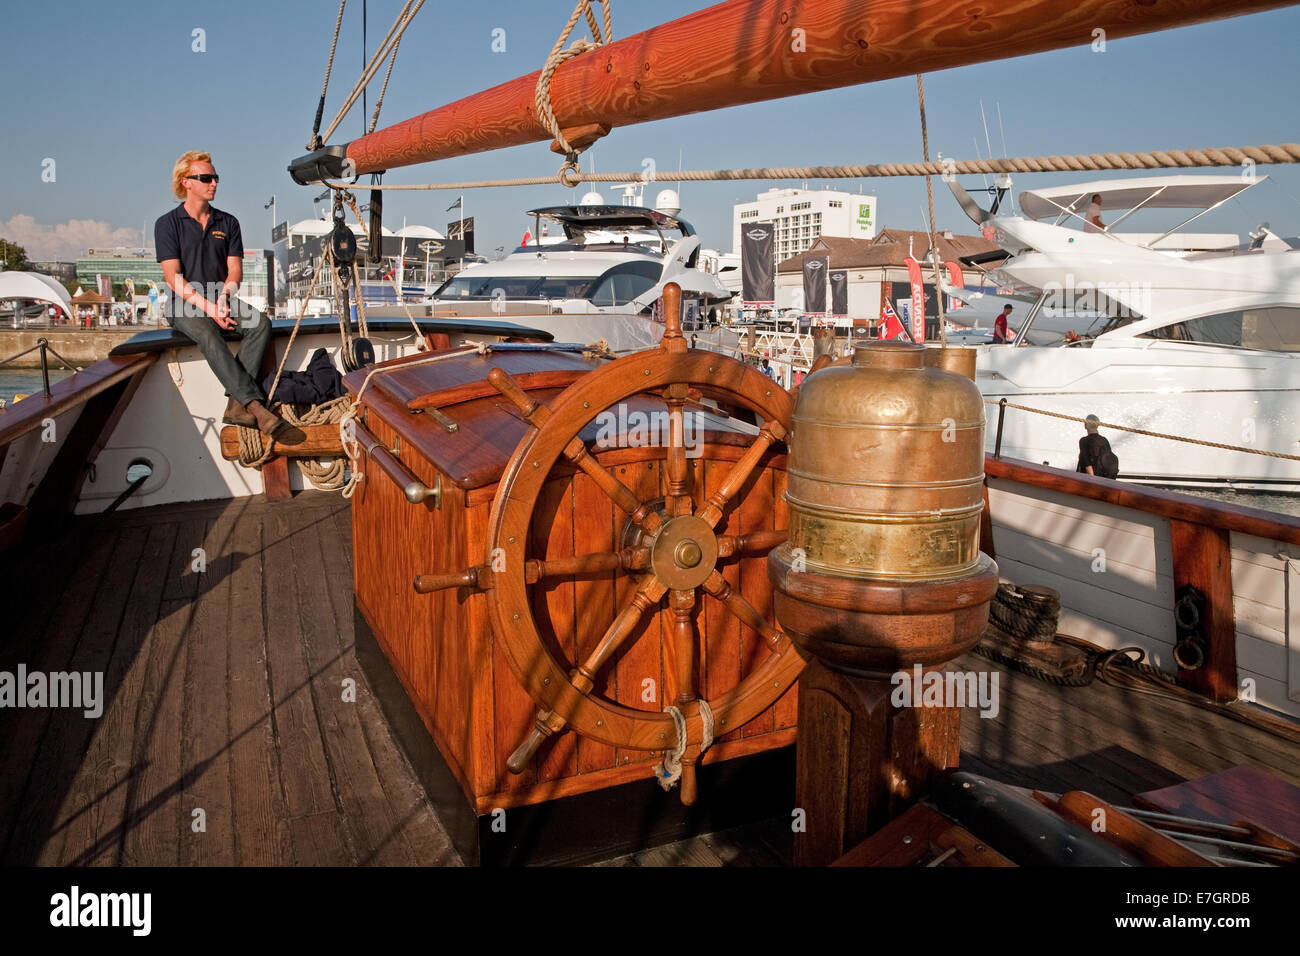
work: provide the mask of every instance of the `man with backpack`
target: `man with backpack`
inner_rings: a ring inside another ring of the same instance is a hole
[[[1118,477],[1118,458],[1112,451],[1109,441],[1098,433],[1100,421],[1096,415],[1090,413],[1085,420],[1086,435],[1079,440],[1079,459],[1076,471],[1094,476],[1114,479]]]

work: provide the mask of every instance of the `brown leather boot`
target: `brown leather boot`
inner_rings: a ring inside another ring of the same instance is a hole
[[[269,410],[260,401],[252,401],[245,407],[255,420],[256,426],[262,433],[273,437],[279,433],[290,427],[289,423]]]
[[[248,427],[257,427],[257,421],[251,413],[235,397],[230,397],[223,416],[223,423]]]

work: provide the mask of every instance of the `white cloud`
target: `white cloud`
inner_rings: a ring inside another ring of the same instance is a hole
[[[114,228],[107,222],[88,219],[72,219],[67,222],[50,225],[37,222],[33,216],[18,214],[5,221],[0,221],[0,237],[23,246],[29,258],[35,260],[71,261],[86,255],[89,248],[111,248],[119,246],[138,247],[141,233],[131,228]]]

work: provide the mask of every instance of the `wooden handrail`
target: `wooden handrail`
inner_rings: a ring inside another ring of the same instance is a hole
[[[1300,518],[1229,503],[1195,498],[1169,491],[1138,486],[1004,457],[1000,459],[986,454],[985,475],[1134,509],[1146,513],[1226,531],[1244,533],[1300,546]]]
[[[16,404],[0,410],[0,449],[26,434],[40,428],[45,419],[56,417],[70,409],[85,402],[121,381],[131,377],[157,360],[158,354],[136,354],[123,356],[110,356],[52,385],[50,395],[34,394]]]

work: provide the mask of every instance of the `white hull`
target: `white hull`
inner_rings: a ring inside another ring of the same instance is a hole
[[[1167,435],[1294,455],[1300,450],[1300,355],[1152,341],[1132,348],[1051,349],[981,346],[977,362],[977,383],[986,400],[1001,400],[1080,418],[1094,413],[1103,421]],[[1121,477],[1141,477],[1173,483],[1231,483],[1246,487],[1292,484],[1291,490],[1300,492],[1300,462],[1103,429],[1120,461]],[[1002,455],[1071,470],[1076,467],[1082,424],[1008,408],[1000,446]],[[997,436],[998,406],[988,405],[987,449],[993,452]]]

